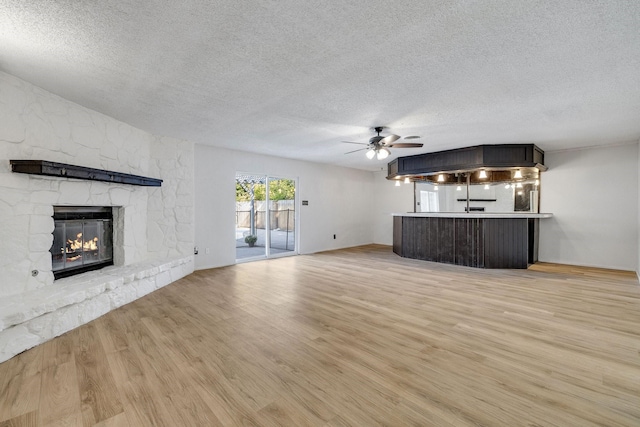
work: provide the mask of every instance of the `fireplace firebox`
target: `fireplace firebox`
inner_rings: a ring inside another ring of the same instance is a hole
[[[55,206],[54,211],[54,217],[55,228],[53,234],[53,244],[50,251],[52,258],[52,268],[55,279],[66,277],[85,272],[102,268],[109,265],[113,265],[113,213],[111,207],[61,206]]]

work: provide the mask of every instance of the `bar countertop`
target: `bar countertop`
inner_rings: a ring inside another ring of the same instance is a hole
[[[553,213],[512,212],[505,213],[495,212],[473,212],[469,213],[463,212],[408,212],[406,213],[392,213],[392,216],[397,217],[430,217],[453,218],[549,218],[553,217]]]

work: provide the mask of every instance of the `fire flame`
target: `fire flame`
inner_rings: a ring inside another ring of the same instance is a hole
[[[67,242],[68,247],[67,252],[74,252],[79,250],[90,251],[98,249],[98,237],[93,238],[95,239],[84,241],[83,243],[82,233],[78,233],[75,240],[68,239]]]

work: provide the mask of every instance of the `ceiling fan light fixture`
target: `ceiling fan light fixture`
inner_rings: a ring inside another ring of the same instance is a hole
[[[386,148],[382,148],[378,150],[377,155],[377,159],[380,160],[386,159],[389,155],[390,153]]]
[[[366,157],[369,159],[374,159],[372,158],[376,155],[376,151],[372,148],[366,152]]]
[[[390,156],[389,148],[419,148],[423,146],[423,143],[411,142],[404,142],[396,143],[401,137],[394,134],[383,136],[379,135],[385,128],[381,126],[372,129],[378,134],[369,139],[368,143],[345,141],[340,142],[351,144],[364,145],[365,148],[350,151],[344,154],[350,154],[359,151],[366,150],[366,157],[371,160],[375,157],[379,160],[383,160]],[[416,134],[407,138],[408,139],[413,139],[420,138]]]

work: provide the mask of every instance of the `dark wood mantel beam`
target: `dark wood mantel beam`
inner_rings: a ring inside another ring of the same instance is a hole
[[[20,173],[67,178],[107,182],[143,186],[147,186],[160,187],[164,180],[124,173],[80,166],[41,160],[10,160],[13,172]]]

